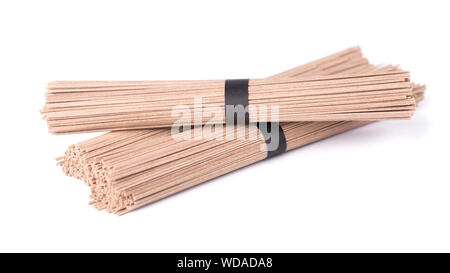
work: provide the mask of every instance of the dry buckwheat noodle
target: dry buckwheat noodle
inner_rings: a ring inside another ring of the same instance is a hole
[[[366,66],[368,61],[360,56],[357,49],[351,49],[341,56],[334,56],[317,64],[310,64],[305,68],[283,72],[277,76],[264,79],[250,79],[248,83],[249,122],[281,121],[285,122],[316,121],[407,119],[414,114],[415,104],[408,72],[397,70],[371,70],[357,69]],[[46,104],[41,111],[42,117],[46,120],[50,132],[55,134],[171,127],[176,122],[192,125],[200,125],[211,121],[211,115],[203,115],[198,120],[192,115],[180,122],[180,116],[172,113],[174,107],[182,105],[193,111],[196,98],[201,98],[202,109],[213,109],[221,114],[215,118],[214,123],[225,123],[225,115],[224,80],[200,80],[198,81],[59,81],[47,83]],[[312,73],[319,64],[328,65],[323,70],[328,73]],[[272,106],[278,107],[278,116],[272,116]],[[258,109],[267,109],[267,115],[261,115]],[[298,74],[293,77],[289,76],[292,72]]]
[[[73,145],[66,151],[65,156],[58,158],[58,163],[66,174],[83,180],[91,189],[91,204],[96,208],[121,215],[232,171],[265,159],[268,153],[261,148],[266,142],[261,138],[251,140],[248,136],[254,125],[245,126],[237,126],[232,129],[246,135],[245,139],[218,140],[218,139],[183,140],[172,138],[170,129],[153,129],[110,132]],[[375,67],[369,64],[361,55],[360,50],[357,46],[268,78],[267,82],[280,78],[302,78],[313,75],[344,75],[348,79],[353,74],[369,73],[381,75],[396,75],[397,68],[392,66]],[[369,123],[371,121],[337,121],[311,122],[280,123],[285,135],[288,151]],[[413,95],[417,102],[423,99],[425,86],[413,85]],[[195,129],[182,132],[177,136],[192,135]]]

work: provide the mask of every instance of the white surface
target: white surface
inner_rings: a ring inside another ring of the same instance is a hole
[[[312,251],[450,251],[450,182],[448,173],[449,137],[449,80],[448,2],[380,1],[369,3],[365,1],[290,2],[236,1],[188,1],[151,3],[146,1],[1,1],[0,6],[0,63],[2,136],[0,251]],[[411,121],[380,122],[304,147],[278,158],[251,166],[122,217],[99,212],[87,205],[89,189],[80,182],[65,176],[55,164],[54,158],[61,155],[70,144],[90,137],[86,135],[53,136],[48,133],[38,111],[44,104],[45,83],[52,80],[112,80],[193,79],[264,77],[355,45],[360,45],[371,62],[400,64],[403,69],[410,70],[414,82],[428,84],[426,98]]]

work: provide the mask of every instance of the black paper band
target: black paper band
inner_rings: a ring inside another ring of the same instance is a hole
[[[231,125],[243,125],[239,117],[245,116],[245,124],[249,124],[249,117],[248,106],[249,102],[248,97],[248,89],[249,79],[231,79],[229,80],[225,80],[225,108],[226,124]],[[266,122],[262,123],[257,123],[257,126],[264,138],[267,145],[267,158],[270,158],[286,152],[286,140],[284,132],[279,123],[275,122]],[[278,127],[278,139],[273,139],[272,129],[273,127],[275,131],[275,127]],[[271,149],[271,145],[278,144],[277,149]]]
[[[227,124],[238,124],[242,123],[238,117],[242,117],[242,115],[245,115],[245,124],[249,124],[248,101],[248,89],[249,79],[231,79],[229,80],[225,80],[225,115]]]
[[[258,121],[257,126],[258,128],[263,135],[266,143],[268,147],[267,156],[266,158],[270,158],[286,152],[287,143],[286,142],[286,138],[283,130],[280,124],[276,122],[269,122],[259,123]],[[276,142],[277,140],[272,138],[273,135],[271,133],[273,127],[275,130],[275,127],[278,127],[278,144],[277,148],[275,150],[269,149],[269,145],[272,145],[271,142]],[[263,123],[266,127],[266,130],[262,129],[261,128]]]

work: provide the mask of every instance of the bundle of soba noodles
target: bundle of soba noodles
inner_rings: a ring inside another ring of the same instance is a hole
[[[47,87],[46,102],[41,112],[47,123],[50,132],[55,134],[171,127],[175,123],[188,126],[215,123],[221,124],[227,122],[227,80],[204,80],[202,81],[64,81],[50,82]],[[362,70],[357,68],[367,66],[366,60],[360,56],[357,49],[352,49],[338,58],[331,58],[329,62],[322,61],[322,65],[327,65],[327,73],[310,73],[314,70],[304,70],[293,77],[287,77],[291,71],[270,78],[244,80],[246,90],[242,93],[247,109],[249,122],[291,122],[314,121],[408,119],[414,114],[415,105],[409,73],[395,69]],[[179,114],[173,112],[180,108],[188,110],[189,115],[180,119]],[[197,111],[202,114],[197,118],[192,113]],[[348,59],[348,63],[341,62],[344,58]],[[215,114],[202,115],[207,112]]]

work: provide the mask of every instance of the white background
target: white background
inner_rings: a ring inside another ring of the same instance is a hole
[[[450,25],[448,1],[327,1],[290,2],[237,1],[2,1],[0,5],[0,34],[1,142],[0,251],[150,251],[154,252],[199,251],[347,252],[352,251],[450,251],[449,114],[449,50],[448,29]],[[426,100],[421,104],[412,120],[378,122],[302,148],[277,158],[248,167],[121,217],[98,211],[87,205],[89,189],[79,181],[65,176],[55,164],[54,158],[62,154],[69,145],[92,135],[53,136],[48,133],[38,111],[43,105],[46,82],[54,80],[133,80],[265,77],[358,44],[371,62],[400,64],[401,68],[411,71],[412,81],[427,84]]]

